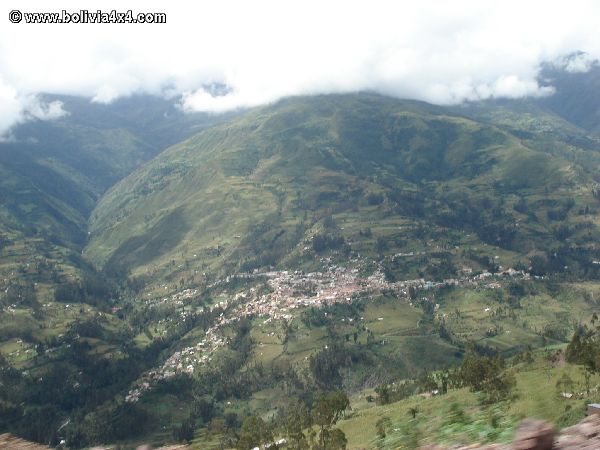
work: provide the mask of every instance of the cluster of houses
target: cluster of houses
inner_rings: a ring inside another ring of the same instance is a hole
[[[220,302],[211,308],[221,307],[225,309],[196,345],[184,348],[173,353],[160,367],[145,373],[126,397],[127,401],[134,402],[158,380],[167,379],[179,373],[191,373],[209,365],[215,351],[226,345],[228,341],[223,331],[228,326],[245,317],[255,317],[264,318],[264,324],[276,321],[290,321],[294,316],[293,311],[300,308],[313,307],[317,308],[338,303],[351,303],[357,298],[364,298],[385,291],[394,293],[398,298],[410,301],[411,287],[415,289],[436,289],[448,286],[476,286],[493,289],[500,286],[498,280],[503,277],[519,278],[528,278],[528,273],[509,269],[498,274],[486,272],[474,276],[464,275],[459,278],[435,282],[418,279],[389,283],[379,268],[372,275],[362,277],[360,267],[351,268],[332,265],[322,272],[282,271],[255,272],[251,274],[239,274],[244,278],[257,278],[266,279],[271,291],[260,295],[254,287],[238,293],[228,302]],[[162,300],[179,304],[186,298],[191,298],[198,293],[196,289],[187,289]]]
[[[175,293],[170,296],[164,297],[159,299],[158,301],[154,301],[153,299],[149,299],[144,302],[147,304],[153,305],[158,304],[167,304],[182,305],[185,299],[190,299],[196,297],[199,293],[199,289],[185,289]],[[165,284],[165,289],[169,288]]]

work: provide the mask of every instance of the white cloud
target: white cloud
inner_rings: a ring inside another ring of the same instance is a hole
[[[20,119],[22,108],[15,89],[11,86],[6,84],[0,76],[0,141],[6,139],[6,136],[3,137],[3,132],[9,129],[9,127]]]
[[[55,120],[69,113],[63,109],[63,103],[59,101],[46,102],[42,100],[37,96],[33,94],[20,95],[17,90],[13,87],[5,83],[0,76],[0,142],[13,139],[7,132],[14,124],[33,119],[44,120]]]
[[[588,53],[578,53],[569,55],[562,60],[562,66],[567,72],[574,73],[580,73],[589,71],[593,66],[598,63],[598,59]]]
[[[532,80],[525,80],[513,75],[509,75],[498,78],[493,84],[491,91],[487,92],[490,97],[523,98],[521,97],[532,96],[538,97],[553,94],[553,89],[550,87],[540,87],[536,81]]]
[[[40,120],[54,120],[69,114],[68,112],[63,109],[63,103],[59,101],[44,102],[35,96],[29,96],[26,100],[22,102],[23,110],[22,112],[25,119],[32,118]]]
[[[287,95],[372,90],[387,94],[445,104],[491,97],[517,97],[551,94],[551,88],[540,87],[536,80],[539,64],[581,49],[588,56],[571,59],[565,68],[572,71],[589,70],[590,62],[600,56],[600,3],[594,1],[544,2],[456,0],[452,2],[425,0],[412,3],[394,1],[352,1],[208,0],[200,2],[118,1],[102,2],[102,10],[166,12],[168,23],[151,25],[131,24],[9,24],[7,14],[16,5],[2,5],[5,23],[0,26],[0,132],[27,115],[27,99],[41,92],[85,95],[102,104],[136,92],[183,95],[184,109],[220,111],[270,102]],[[40,0],[22,0],[17,6],[23,11],[80,11],[85,5],[95,11],[99,6],[79,0],[62,0],[59,10]],[[214,83],[224,83],[232,89],[224,95],[214,98],[203,87]]]

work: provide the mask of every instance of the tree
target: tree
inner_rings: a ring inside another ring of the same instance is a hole
[[[264,422],[262,418],[253,415],[245,418],[241,428],[239,438],[235,447],[240,450],[248,450],[269,443],[273,440],[273,435],[269,426]]]
[[[448,390],[449,376],[450,378],[448,370],[443,371],[437,374],[437,378],[439,382],[441,385],[441,392],[442,394],[446,394]]]
[[[190,416],[185,420],[178,426],[173,426],[173,437],[176,442],[191,442],[194,436],[195,424],[194,418]]]
[[[383,253],[388,247],[387,240],[383,237],[379,236],[376,240],[376,245],[375,245],[377,253]]]
[[[356,351],[343,345],[342,343],[334,341],[326,348],[310,356],[309,361],[309,369],[314,379],[319,386],[327,390],[334,389],[342,385],[342,377],[340,373],[340,368],[351,364],[357,360],[360,356]],[[327,329],[333,332],[333,338],[335,335],[335,330]]]
[[[488,403],[495,403],[508,398],[510,394],[516,385],[516,376],[511,372],[503,372],[505,373],[499,374],[488,381],[484,388],[484,392],[486,396],[485,401]]]
[[[204,396],[200,396],[194,400],[193,407],[194,413],[201,418],[204,423],[208,423],[213,417],[215,408],[214,403],[214,399]]]
[[[596,330],[588,330],[585,326],[574,333],[573,337],[566,350],[566,360],[571,363],[581,364],[585,366],[586,370],[593,374],[600,372],[600,341],[597,327]]]
[[[435,378],[430,372],[425,372],[419,377],[418,381],[420,389],[424,392],[430,392],[436,389],[438,389],[438,385]]]
[[[34,308],[38,306],[36,289],[32,283],[25,283],[23,284],[15,284],[11,285],[6,289],[4,297],[4,304],[15,304],[25,306],[34,307]]]
[[[388,385],[382,385],[375,388],[375,391],[378,395],[377,402],[382,405],[385,405],[390,403],[391,401],[390,388]]]
[[[295,402],[285,414],[283,421],[283,429],[288,441],[288,447],[292,450],[308,450],[309,446],[304,430],[312,425],[311,416],[304,403],[300,402]]]
[[[567,392],[568,393],[573,391],[574,387],[574,382],[570,376],[565,372],[562,376],[556,383],[556,385],[557,391],[559,395],[563,393],[563,392]]]
[[[315,405],[312,410],[313,423],[319,427],[318,446],[318,450],[333,449],[345,449],[346,443],[345,437],[342,431],[334,428],[334,426],[343,415],[345,411],[349,406],[349,400],[346,394],[342,391],[336,391],[326,394],[320,394],[317,398]]]
[[[584,339],[582,339],[581,333],[578,329],[574,334],[566,350],[566,358],[567,362],[573,363],[577,363],[581,362],[584,357],[585,353],[584,344]]]
[[[286,353],[287,351],[289,342],[294,332],[294,329],[292,320],[284,320],[282,324],[283,337],[282,341],[283,347],[283,352]]]
[[[592,375],[592,371],[589,367],[585,366],[586,367],[581,368],[582,373],[584,377],[585,381],[586,390],[586,394],[589,395],[590,389],[590,380]]]
[[[328,450],[345,450],[347,443],[347,439],[344,432],[338,428],[333,428],[326,431],[324,441],[323,449]]]
[[[512,390],[516,385],[516,379],[513,373],[504,370],[504,361],[498,356],[493,357],[485,356],[480,356],[473,352],[469,352],[465,358],[459,370],[458,377],[462,385],[469,387],[475,392],[483,392],[486,403],[493,403],[507,398]]]
[[[414,420],[419,411],[418,407],[411,407],[412,408],[409,408],[408,413]]]

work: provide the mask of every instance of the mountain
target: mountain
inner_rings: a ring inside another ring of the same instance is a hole
[[[229,119],[232,115],[188,114],[176,107],[177,100],[145,96],[132,96],[103,106],[81,97],[45,95],[41,98],[47,102],[60,101],[68,114],[52,121],[29,120],[13,128],[9,138],[0,142],[0,329],[1,401],[0,428],[38,442],[58,444],[56,422],[84,405],[93,409],[129,384],[140,373],[140,355],[107,364],[106,356],[124,355],[120,348],[130,346],[126,323],[110,312],[119,296],[118,286],[108,282],[81,254],[88,237],[88,217],[99,199],[108,188],[166,147],[218,122]],[[81,334],[91,340],[84,343],[72,338]],[[75,385],[67,381],[72,375],[79,379]]]
[[[144,96],[136,96],[116,101],[109,105],[96,104],[85,98],[46,95],[42,98],[47,101],[60,101],[68,114],[56,120],[49,121],[31,120],[15,127],[11,132],[11,138],[0,143],[0,171],[2,178],[0,185],[0,246],[3,264],[2,273],[9,274],[16,270],[23,272],[33,281],[47,281],[58,276],[63,269],[68,273],[85,265],[80,255],[87,238],[87,220],[98,199],[113,184],[166,147],[224,118],[203,114],[185,114],[176,107],[173,100]]]
[[[0,314],[0,429],[30,440],[79,448],[110,442],[133,446],[144,441],[156,446],[192,439],[199,448],[235,447],[247,432],[268,422],[275,435],[301,439],[305,425],[331,402],[345,404],[344,389],[355,409],[340,426],[351,440],[349,448],[369,446],[378,432],[406,426],[407,412],[419,402],[412,394],[447,385],[455,367],[482,367],[500,389],[487,394],[505,401],[512,382],[504,377],[504,358],[528,362],[536,348],[553,351],[585,327],[594,327],[600,275],[598,239],[600,140],[593,126],[568,113],[568,103],[550,105],[550,99],[495,100],[445,107],[365,93],[287,98],[266,106],[226,116],[184,115],[167,100],[137,96],[107,105],[90,104],[86,99],[59,97],[70,114],[54,122],[28,122],[14,130],[14,142],[1,143],[2,194],[2,306]],[[435,421],[442,421],[437,405],[449,399],[470,412],[480,398],[455,380],[450,394],[422,410]],[[371,410],[373,400],[409,396],[386,424],[377,425],[383,407]],[[535,380],[527,365],[517,377],[519,389],[542,388],[545,374],[535,363]],[[553,420],[564,416],[553,405],[540,401]],[[512,423],[491,426],[491,433],[510,433]],[[398,435],[381,439],[381,446],[399,446]],[[564,412],[565,423],[573,423],[581,408]],[[529,404],[525,398],[511,410],[516,418]],[[495,411],[481,407],[473,421]]]
[[[555,90],[554,94],[538,100],[541,106],[583,129],[596,135],[600,134],[600,64],[596,61],[591,62],[585,71],[564,70],[571,60],[583,55],[575,53],[566,58],[563,64],[543,64],[539,77],[543,85],[552,86]]]
[[[600,138],[536,100],[493,101],[443,107],[366,93],[287,98],[207,129],[163,151],[108,190],[90,216],[90,237],[83,256],[129,289],[118,317],[128,324],[137,352],[165,345],[148,370],[140,372],[123,397],[138,417],[149,417],[156,423],[174,423],[174,436],[191,438],[201,447],[232,445],[245,429],[239,421],[265,419],[283,435],[296,409],[306,411],[320,404],[319,392],[341,389],[356,395],[352,402],[370,409],[366,396],[382,401],[387,388],[400,397],[441,386],[438,369],[456,366],[474,352],[498,374],[504,363],[489,356],[524,358],[533,348],[564,345],[579,328],[590,325],[596,311],[600,262],[598,219]],[[351,423],[361,423],[360,416],[344,425],[355,447],[363,448],[374,433],[353,431]],[[93,443],[94,435],[80,422],[72,427]],[[147,431],[155,445],[165,442],[164,433]],[[452,398],[463,399],[470,394],[456,389]]]
[[[462,247],[459,255],[440,250],[454,269],[431,268],[430,274],[449,276],[462,264],[481,265],[481,260],[501,253],[501,265],[529,264],[530,255],[566,245],[579,246],[591,243],[598,233],[593,221],[597,205],[590,188],[600,161],[600,140],[537,106],[525,112],[492,104],[460,109],[442,108],[416,102],[402,101],[371,94],[353,94],[292,98],[250,112],[230,122],[210,128],[170,148],[114,186],[101,200],[90,218],[90,241],[84,253],[95,264],[157,281],[193,282],[197,270],[216,276],[272,266],[283,268],[309,268],[330,246],[340,260],[358,254],[369,258],[423,250],[429,240],[441,248]],[[412,277],[420,272],[414,267],[389,267],[391,277]],[[572,270],[592,270],[575,265]]]

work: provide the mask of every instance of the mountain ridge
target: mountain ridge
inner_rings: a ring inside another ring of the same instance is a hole
[[[600,163],[600,141],[590,137],[585,142],[589,149],[554,140],[551,147],[531,144],[540,134],[539,130],[527,137],[518,137],[508,128],[477,121],[468,115],[454,115],[452,110],[365,93],[286,99],[276,104],[252,111],[232,122],[209,129],[167,150],[113,187],[100,202],[91,217],[91,239],[85,253],[99,265],[135,258],[135,251],[150,251],[166,238],[170,243],[165,248],[185,242],[187,256],[214,251],[230,255],[236,261],[244,251],[234,239],[249,232],[248,218],[257,225],[278,216],[272,226],[302,217],[313,217],[310,221],[301,220],[306,228],[288,251],[295,253],[300,241],[308,242],[322,227],[326,215],[347,214],[359,204],[381,211],[382,216],[398,215],[398,220],[421,220],[425,217],[400,211],[403,203],[414,205],[409,198],[397,203],[403,195],[420,195],[427,191],[433,206],[449,193],[466,189],[472,196],[539,195],[541,189],[553,189],[589,200],[588,185],[594,178],[590,168]],[[205,220],[212,233],[203,246],[191,247],[199,233],[198,224]],[[293,230],[287,225],[278,229],[269,240],[291,235]],[[161,229],[176,222],[181,226],[173,233],[161,237]],[[155,238],[144,239],[144,228],[151,223]],[[564,133],[578,134],[560,121],[557,129]],[[516,212],[505,205],[502,209],[506,220]],[[202,218],[193,212],[197,208],[204,208]],[[247,224],[234,229],[237,218]],[[163,257],[163,250],[157,249],[154,259]],[[438,207],[454,201],[447,198]],[[577,154],[577,160],[566,155]],[[515,122],[512,116],[504,119]]]
[[[0,363],[0,413],[5,429],[41,442],[57,442],[63,434],[72,448],[108,441],[165,443],[193,437],[202,448],[234,445],[243,418],[259,414],[265,421],[285,417],[291,398],[312,409],[322,390],[344,389],[359,396],[403,379],[414,393],[419,383],[429,387],[441,373],[422,372],[454,367],[469,354],[527,357],[531,349],[564,344],[598,312],[599,241],[598,169],[600,165],[600,138],[534,100],[494,101],[448,107],[390,98],[368,92],[289,98],[227,118],[204,117],[212,124],[185,116],[162,125],[164,101],[135,98],[130,110],[121,103],[86,110],[85,100],[75,99],[83,114],[73,114],[70,123],[30,124],[40,136],[54,135],[45,154],[22,152],[21,169],[34,160],[37,178],[16,169],[15,204],[35,241],[29,248],[15,230],[4,254],[4,274],[18,273],[21,292],[5,280]],[[125,149],[121,159],[94,165],[107,147],[113,140]],[[37,228],[47,223],[41,203],[54,207],[57,225],[42,235]],[[374,433],[345,429],[355,442],[374,442]],[[396,411],[395,422],[404,424],[412,399]],[[60,185],[44,187],[57,170],[68,175]],[[477,402],[464,388],[448,397]],[[61,144],[81,142],[82,156]],[[160,144],[172,141],[173,145],[152,157]],[[342,426],[351,427],[361,417],[353,416]],[[529,377],[527,367],[518,375],[521,383]],[[563,413],[570,422],[581,410]],[[553,406],[547,417],[563,417]],[[89,132],[88,148],[78,138]],[[54,260],[61,270],[46,270]],[[515,416],[527,399],[510,411]],[[193,135],[181,141],[182,129]],[[61,229],[69,240],[60,242]]]

